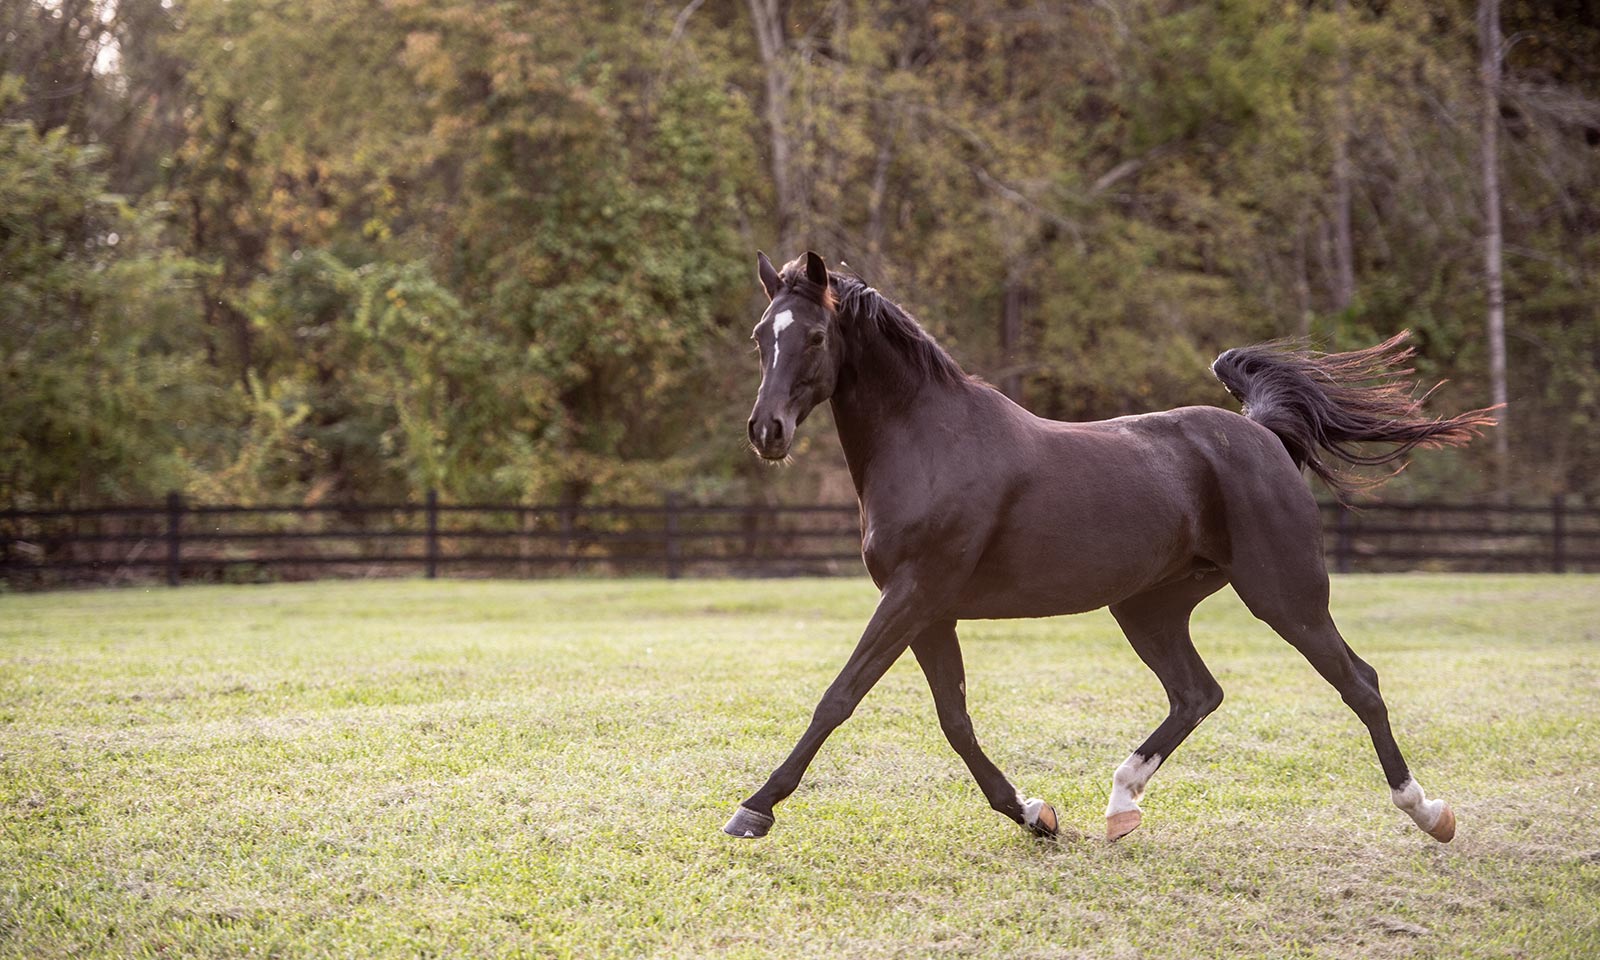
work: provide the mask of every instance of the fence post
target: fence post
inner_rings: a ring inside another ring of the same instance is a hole
[[[166,502],[167,512],[167,581],[169,586],[176,587],[180,585],[181,577],[181,529],[184,504],[182,496],[177,491],[170,491],[167,496]]]
[[[760,516],[757,505],[752,502],[745,505],[742,524],[744,536],[743,549],[743,560],[747,569],[755,563],[758,531],[760,523]]]
[[[567,567],[571,570],[574,543],[576,504],[569,502],[563,502],[559,509],[560,533],[561,533],[560,544],[561,554],[568,562]]]
[[[532,529],[528,510],[520,504],[516,510],[516,523],[517,529],[520,534],[518,538],[518,554],[519,558],[518,575],[526,580],[530,575],[528,559],[532,552],[529,535]]]
[[[1351,573],[1352,559],[1352,540],[1349,517],[1349,507],[1340,501],[1336,506],[1336,532],[1335,563],[1336,571],[1341,574]]]
[[[426,492],[426,578],[436,580],[439,555],[438,519],[438,502],[437,491],[431,488]]]
[[[1565,519],[1564,514],[1565,498],[1564,494],[1557,493],[1552,497],[1552,563],[1553,573],[1565,573]]]
[[[666,510],[665,530],[666,570],[668,579],[677,579],[680,574],[680,545],[678,541],[680,497],[676,492],[668,492],[665,499]]]

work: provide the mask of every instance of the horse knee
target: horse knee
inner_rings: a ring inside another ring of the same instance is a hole
[[[843,698],[828,694],[819,702],[813,713],[812,726],[827,730],[834,729],[841,725],[853,715],[853,706]]]

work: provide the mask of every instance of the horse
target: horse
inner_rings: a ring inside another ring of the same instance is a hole
[[[1442,799],[1430,799],[1410,771],[1391,731],[1376,671],[1346,644],[1330,615],[1319,507],[1302,472],[1308,468],[1343,498],[1357,481],[1344,465],[1391,463],[1415,448],[1462,444],[1495,423],[1490,407],[1443,419],[1424,416],[1403,364],[1412,354],[1405,332],[1367,349],[1327,355],[1280,341],[1226,350],[1211,369],[1244,409],[1195,406],[1094,422],[1042,420],[963,370],[908,312],[854,275],[832,271],[810,250],[779,270],[759,251],[756,272],[770,303],[754,329],[763,374],[747,428],[749,444],[765,460],[786,460],[798,428],[815,407],[828,401],[859,502],[863,560],[881,595],[856,647],[822,697],[798,743],[758,790],[740,803],[722,830],[740,839],[765,836],[775,823],[773,807],[793,792],[820,747],[909,646],[925,675],[943,732],[994,810],[1042,838],[1058,835],[1055,806],[1019,791],[981,749],[967,711],[964,666],[956,629],[959,620],[1045,617],[1108,608],[1138,655],[1159,678],[1169,702],[1166,718],[1112,773],[1105,837],[1114,842],[1141,824],[1141,798],[1154,773],[1223,698],[1223,690],[1196,651],[1188,631],[1191,610],[1229,583],[1250,611],[1302,654],[1367,727],[1395,805],[1438,842],[1455,836],[1455,815]]]

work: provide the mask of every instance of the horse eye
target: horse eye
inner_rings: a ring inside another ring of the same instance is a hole
[[[814,347],[822,345],[825,339],[824,331],[816,330],[809,335],[808,341],[809,345]]]

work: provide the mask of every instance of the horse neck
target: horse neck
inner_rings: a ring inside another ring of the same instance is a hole
[[[948,404],[960,391],[960,385],[920,370],[914,362],[865,323],[851,323],[854,331],[831,400],[835,426],[859,497],[879,455],[891,446],[895,437],[915,431],[922,422],[948,408]]]

